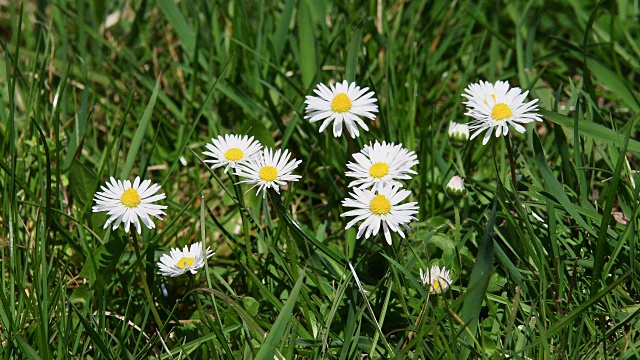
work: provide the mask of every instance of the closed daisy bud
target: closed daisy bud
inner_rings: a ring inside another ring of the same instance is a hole
[[[453,176],[446,186],[446,192],[448,196],[457,201],[461,199],[465,196],[467,192],[466,188],[464,184],[465,179],[461,177],[457,175]]]
[[[457,123],[453,121],[450,121],[448,132],[449,138],[453,146],[462,147],[469,139],[469,127],[467,124],[463,124]]]

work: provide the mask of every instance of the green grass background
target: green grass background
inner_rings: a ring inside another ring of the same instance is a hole
[[[0,6],[0,254],[0,359],[274,359],[357,359],[361,358],[466,359],[634,359],[640,357],[638,252],[639,198],[638,85],[640,66],[640,14],[637,1],[561,1],[441,0],[332,2],[323,0],[247,1],[144,0],[3,2]],[[421,209],[410,236],[387,247],[382,237],[356,240],[354,228],[346,231],[340,202],[348,193],[345,163],[365,144],[376,139],[402,144],[419,155],[418,175],[406,184]],[[511,183],[505,141],[497,139],[482,147],[480,138],[455,151],[446,134],[449,121],[466,122],[461,94],[468,83],[480,80],[505,80],[530,92],[529,99],[538,98],[544,122],[529,125],[526,134],[511,137],[517,173],[523,177],[515,193]],[[252,134],[265,145],[289,149],[303,164],[294,172],[303,178],[268,200],[234,190],[235,178],[202,164],[202,150],[211,137],[229,133]],[[162,184],[168,216],[138,237],[146,267],[140,274],[129,234],[101,229],[106,217],[91,211],[93,193],[111,176],[132,179],[138,175]],[[352,80],[377,92],[379,117],[359,139],[335,138],[304,119],[304,99],[318,82]],[[218,252],[198,275],[166,279],[156,275],[156,261],[164,250],[202,240]],[[452,288],[442,296],[429,295],[419,282],[418,270],[432,264],[448,267],[453,275]],[[454,241],[454,204],[444,195],[443,186],[455,173],[466,176],[469,193],[461,205],[461,242]],[[164,325],[161,329],[151,314],[151,301],[143,290],[141,276],[145,276]]]

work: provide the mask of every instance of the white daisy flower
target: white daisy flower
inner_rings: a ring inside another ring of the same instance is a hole
[[[529,91],[522,92],[521,88],[515,87],[510,89],[509,82],[498,81],[494,84],[482,81],[476,84],[470,84],[465,90],[466,94],[461,95],[469,100],[464,102],[468,111],[465,115],[475,118],[469,124],[469,130],[474,132],[469,139],[473,139],[481,133],[487,130],[483,140],[483,145],[487,143],[496,127],[495,137],[507,136],[510,124],[517,132],[524,133],[526,129],[521,125],[534,121],[543,121],[537,112],[537,106],[538,98],[526,103],[525,99]]]
[[[402,185],[396,180],[403,179],[409,179],[414,175],[418,173],[410,168],[418,164],[417,155],[412,151],[407,150],[400,145],[396,145],[392,143],[388,144],[385,141],[380,144],[377,140],[375,143],[367,145],[358,153],[353,154],[353,157],[356,162],[350,162],[346,165],[351,171],[346,172],[344,175],[358,179],[351,182],[348,187],[357,187],[363,189],[368,188],[379,189],[385,184]]]
[[[166,214],[162,211],[168,207],[166,206],[153,204],[157,201],[165,198],[165,194],[154,195],[161,187],[157,184],[150,185],[152,180],[147,180],[140,182],[140,177],[136,177],[132,185],[129,180],[121,181],[111,177],[109,182],[105,186],[101,186],[102,192],[99,192],[94,195],[94,200],[96,204],[93,208],[93,212],[107,211],[109,216],[104,226],[105,229],[113,222],[113,231],[122,223],[124,223],[125,232],[129,232],[130,224],[134,224],[138,234],[142,233],[139,218],[150,229],[155,228],[155,225],[149,216],[153,216],[161,220],[161,215]]]
[[[214,255],[214,252],[207,246],[206,255],[203,252],[202,242],[198,242],[191,245],[190,249],[186,244],[181,252],[178,247],[171,249],[169,254],[163,254],[157,264],[159,269],[158,274],[165,276],[176,277],[185,273],[188,271],[196,275],[196,270],[203,267],[206,259]]]
[[[370,89],[367,87],[361,89],[354,83],[348,83],[345,79],[343,82],[330,85],[330,88],[323,84],[319,84],[314,91],[318,96],[306,96],[306,106],[305,110],[308,114],[304,117],[312,123],[320,120],[324,120],[318,132],[323,132],[333,120],[333,133],[335,137],[341,136],[343,123],[344,122],[348,131],[352,138],[359,136],[359,130],[356,124],[368,132],[368,127],[360,117],[364,117],[374,120],[378,111],[377,100],[374,96],[374,92],[366,92]]]
[[[420,268],[420,277],[424,286],[429,285],[429,290],[431,293],[440,294],[447,290],[451,284],[451,278],[448,270],[444,266],[441,270],[440,266],[434,265],[426,273]]]
[[[262,149],[262,145],[252,137],[246,136],[225,134],[224,136],[220,135],[217,139],[212,138],[212,143],[206,145],[207,150],[203,154],[214,158],[205,160],[204,162],[213,164],[212,169],[218,168],[226,165],[225,172],[232,168],[236,168],[238,164],[245,162],[253,156],[257,154]]]
[[[416,219],[413,215],[418,213],[417,202],[412,202],[399,204],[410,195],[410,191],[406,190],[400,190],[400,187],[392,184],[383,185],[377,192],[366,189],[353,188],[354,192],[350,194],[353,198],[343,199],[342,206],[355,209],[342,213],[342,217],[352,216],[356,217],[347,224],[345,229],[349,229],[357,223],[364,220],[359,226],[357,236],[358,239],[364,234],[367,239],[372,235],[377,235],[382,224],[383,231],[387,243],[391,245],[392,242],[390,230],[399,233],[403,239],[405,236],[401,228],[401,226],[410,231],[408,223]]]
[[[292,174],[292,172],[302,161],[294,159],[288,161],[291,155],[287,149],[283,152],[279,149],[274,153],[272,149],[264,148],[260,156],[254,157],[247,162],[241,163],[236,169],[235,174],[247,179],[238,183],[248,183],[253,185],[249,190],[257,186],[258,187],[257,194],[263,191],[263,197],[266,198],[266,188],[273,188],[279,195],[279,187],[285,185],[289,181],[297,181],[301,176]]]

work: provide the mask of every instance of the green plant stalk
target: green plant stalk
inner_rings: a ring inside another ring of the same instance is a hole
[[[456,158],[456,164],[458,168],[459,169],[457,169],[461,177],[465,178],[466,176],[464,169],[464,168],[461,155],[459,149],[455,147],[454,151]]]
[[[456,246],[460,245],[461,237],[461,225],[460,212],[459,201],[454,201],[454,213],[455,219],[454,238]]]
[[[141,258],[141,254],[137,239],[136,231],[132,231],[132,235],[133,245],[136,256],[136,260],[138,267],[139,272],[141,277],[145,294],[149,300],[151,305],[151,310],[155,320],[162,332],[165,337],[166,341],[168,341],[168,337],[164,333],[164,326],[155,306],[154,301],[145,276],[146,272],[143,264]]]
[[[511,177],[514,193],[518,192],[517,188],[517,184],[516,167],[513,155],[513,152],[510,139],[507,135],[502,138],[504,138],[507,150],[510,167]]]
[[[248,219],[245,213],[246,207],[242,190],[240,185],[238,176],[232,176],[230,173],[230,177],[233,183],[235,191],[240,207],[240,211],[242,220],[244,237],[245,243],[245,248],[247,260],[247,266],[251,272],[254,272],[254,261],[253,261],[251,241],[249,233],[249,226]],[[247,287],[249,292],[251,292],[251,288],[249,280],[247,281]]]

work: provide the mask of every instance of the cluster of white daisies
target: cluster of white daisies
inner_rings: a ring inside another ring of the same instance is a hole
[[[400,181],[409,179],[417,173],[412,168],[419,163],[416,154],[396,144],[374,141],[353,155],[353,162],[348,162],[345,175],[355,179],[347,185],[351,190],[350,197],[343,200],[342,206],[349,209],[341,217],[354,217],[346,225],[346,230],[360,222],[356,238],[376,236],[381,228],[387,244],[392,244],[391,231],[405,237],[403,230],[410,231],[409,224],[418,212],[417,202],[403,202],[410,194]],[[467,87],[464,94],[467,110],[466,114],[474,119],[467,124],[450,123],[449,135],[453,142],[460,144],[486,131],[482,144],[487,143],[494,131],[496,137],[508,135],[509,125],[522,134],[526,129],[521,124],[542,120],[537,113],[537,98],[528,103],[524,101],[528,93],[503,81],[492,83],[481,81]],[[275,150],[264,147],[252,137],[228,134],[212,140],[206,147],[204,154],[213,169],[223,167],[226,173],[232,168],[234,174],[242,179],[238,183],[247,183],[265,198],[269,187],[279,194],[279,188],[302,177],[292,173],[302,161],[291,158],[288,150]],[[374,120],[378,111],[377,100],[373,92],[346,81],[328,86],[320,83],[314,91],[317,96],[306,96],[306,118],[312,123],[322,121],[319,131],[323,131],[332,124],[333,136],[341,136],[344,125],[352,138],[360,136],[359,127],[368,132],[368,127],[363,118]],[[93,208],[94,212],[106,211],[109,217],[103,227],[107,228],[111,223],[114,230],[122,223],[127,233],[132,223],[141,234],[141,222],[150,229],[155,227],[151,216],[160,219],[167,207],[154,203],[165,198],[164,194],[155,195],[161,187],[149,180],[141,181],[137,176],[134,182],[117,180],[112,177],[94,197],[96,204]],[[213,253],[208,247],[205,252],[201,243],[196,243],[181,250],[176,247],[158,261],[159,274],[166,276],[177,276],[188,272],[195,273]],[[433,265],[426,273],[420,268],[420,277],[424,285],[428,284],[431,292],[440,294],[452,283],[448,270]],[[463,180],[456,176],[454,189],[464,185]]]

